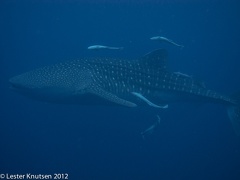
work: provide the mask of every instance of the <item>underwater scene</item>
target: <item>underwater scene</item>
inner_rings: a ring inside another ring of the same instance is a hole
[[[235,180],[240,180],[240,28],[240,2],[235,0],[87,0],[0,0],[0,7],[0,131],[0,179],[59,179],[82,180]]]

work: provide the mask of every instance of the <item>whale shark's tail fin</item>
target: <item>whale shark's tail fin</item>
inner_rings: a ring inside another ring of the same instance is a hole
[[[235,131],[235,134],[238,136],[240,136],[240,107],[232,106],[228,108],[228,115],[231,121],[233,127]]]
[[[236,135],[239,136],[240,136],[240,92],[235,94],[231,97],[235,100],[236,100],[236,106],[229,106],[227,112],[228,110],[228,115],[234,129]]]

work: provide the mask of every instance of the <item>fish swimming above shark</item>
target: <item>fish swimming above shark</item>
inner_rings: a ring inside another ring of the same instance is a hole
[[[86,49],[91,50],[99,50],[103,49],[116,50],[123,50],[123,47],[115,47],[100,45],[93,45],[91,46],[90,46]]]
[[[159,36],[154,36],[156,37],[151,37],[150,40],[158,41],[161,42],[165,42],[173,45],[178,47],[182,48],[185,46],[176,43],[172,40],[169,39],[165,37]]]
[[[87,105],[119,105],[127,107],[150,106],[153,108],[167,108],[170,102],[202,102],[219,103],[227,106],[228,114],[237,135],[240,135],[240,92],[232,96],[225,96],[214,91],[208,89],[193,78],[178,73],[170,72],[167,68],[166,64],[167,60],[167,51],[163,49],[157,49],[138,59],[132,60],[104,58],[82,59],[78,59],[44,67],[21,74],[10,79],[11,88],[16,91],[26,96],[34,98],[43,101],[59,103],[67,103]]]

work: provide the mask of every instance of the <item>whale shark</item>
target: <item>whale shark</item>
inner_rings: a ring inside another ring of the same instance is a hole
[[[163,49],[157,49],[139,58],[131,60],[114,58],[101,58],[79,59],[60,63],[53,65],[47,66],[18,75],[9,79],[12,89],[26,96],[43,101],[59,103],[66,103],[86,105],[118,105],[133,108],[139,106],[149,106],[153,108],[167,108],[170,103],[175,102],[200,102],[219,103],[227,106],[228,114],[237,135],[240,135],[240,93],[230,96],[226,96],[207,88],[192,77],[177,73],[172,72],[167,69],[167,51]]]

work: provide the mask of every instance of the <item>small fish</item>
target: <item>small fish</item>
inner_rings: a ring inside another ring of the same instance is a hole
[[[151,40],[155,40],[169,43],[178,47],[182,48],[185,46],[176,43],[169,39],[165,37],[160,36],[156,36],[149,39]]]
[[[155,130],[157,126],[159,126],[161,118],[157,115],[157,121],[152,125],[148,128],[142,132],[141,133],[143,139],[145,140],[146,138],[145,137],[152,134]]]
[[[192,76],[179,72],[173,72],[178,75],[187,77],[192,78]]]
[[[90,46],[86,49],[91,50],[98,50],[102,49],[117,50],[121,50],[124,48],[122,47],[113,47],[101,45],[94,45]]]
[[[164,108],[162,109],[168,108],[168,105],[160,106],[153,103],[146,98],[141,94],[136,92],[132,92],[132,94],[136,96],[145,102],[150,106],[157,108]]]
[[[200,80],[196,79],[193,80],[193,77],[189,75],[179,72],[174,72],[174,74],[178,75],[183,77],[190,78],[195,82],[195,84],[199,86],[199,87],[206,88],[206,86],[204,82]]]

